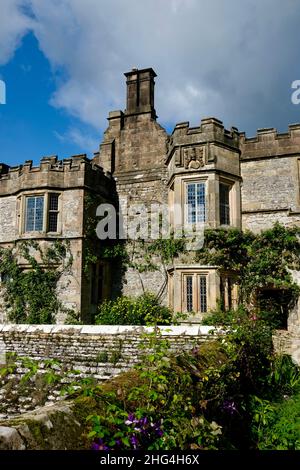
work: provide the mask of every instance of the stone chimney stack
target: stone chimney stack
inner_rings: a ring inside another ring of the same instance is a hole
[[[153,119],[156,119],[156,112],[154,106],[154,87],[156,74],[152,68],[150,68],[139,70],[134,68],[131,71],[124,74],[127,79],[127,95],[125,116],[149,113]]]

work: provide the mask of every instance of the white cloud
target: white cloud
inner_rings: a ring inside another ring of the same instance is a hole
[[[20,0],[0,0],[0,61],[0,65],[7,63],[14,53],[24,34],[29,30],[32,25],[32,19],[25,15],[21,8],[22,5],[24,5],[24,1]]]
[[[71,143],[77,145],[79,149],[85,153],[93,155],[91,154],[96,151],[99,145],[99,140],[90,134],[82,131],[82,130],[74,127],[70,127],[66,132],[62,133],[54,130],[54,134],[59,141],[64,142]]]
[[[30,7],[35,20],[16,15],[17,7],[22,1],[12,0],[16,17],[14,34],[4,33],[15,40],[9,40],[9,55],[28,26],[29,21],[38,40],[41,49],[55,69],[64,70],[66,79],[62,82],[58,82],[56,91],[51,100],[51,104],[66,111],[99,130],[106,128],[106,120],[109,110],[125,108],[125,80],[122,74],[135,66],[140,68],[152,66],[158,74],[156,93],[156,109],[162,124],[173,124],[178,121],[190,120],[194,126],[200,122],[201,117],[214,115],[224,120],[226,125],[236,125],[242,129],[281,124],[287,115],[290,102],[290,83],[300,77],[298,55],[300,11],[297,0],[242,0],[127,0],[23,0]]]

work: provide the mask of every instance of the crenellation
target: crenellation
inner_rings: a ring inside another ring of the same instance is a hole
[[[201,119],[201,125],[197,127],[190,127],[188,122],[177,123],[172,133],[168,144],[169,150],[175,145],[202,142],[215,142],[217,141],[228,146],[238,148],[239,144],[239,133],[237,128],[233,127],[229,130],[225,129],[222,122],[218,119],[209,117]]]
[[[244,132],[239,133],[241,153],[242,152],[241,158],[242,160],[254,158],[260,158],[299,154],[300,140],[300,124],[292,124],[288,126],[288,132],[279,133],[275,128],[262,128],[257,130],[256,136],[251,137],[247,137]]]
[[[40,166],[33,166],[32,160],[28,160],[20,165],[11,167],[1,163],[0,172],[0,197],[10,194],[14,194],[27,189],[47,187],[51,186],[63,189],[87,185],[96,186],[100,186],[108,190],[111,185],[111,177],[110,173],[104,174],[103,168],[92,160],[88,159],[85,154],[81,155],[76,155],[62,160],[58,160],[57,156],[43,157],[40,162]]]

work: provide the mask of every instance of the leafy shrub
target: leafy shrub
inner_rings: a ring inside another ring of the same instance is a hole
[[[290,395],[296,393],[300,391],[300,369],[293,361],[290,356],[286,355],[276,355],[272,361],[270,377],[269,378],[269,383],[273,394],[277,393],[282,395],[285,394]]]
[[[255,313],[251,313],[244,305],[240,304],[236,309],[224,310],[220,307],[206,315],[202,320],[202,324],[206,325],[227,326],[239,325],[248,319],[253,319],[262,321],[272,329],[281,328],[282,326],[282,313],[278,310],[274,309],[266,310],[260,310]]]
[[[235,361],[235,366],[240,374],[240,384],[242,393],[246,395],[264,393],[268,388],[268,378],[270,373],[271,361],[273,354],[272,330],[268,325],[254,317],[243,319],[240,324],[236,324],[229,331],[226,336],[226,341],[230,349],[234,351]]]
[[[271,415],[268,420],[267,426],[263,426],[259,435],[257,446],[260,450],[300,450],[300,393],[294,397],[277,404],[273,409]]]
[[[237,281],[239,285],[240,301],[244,301],[250,306],[255,298],[261,297],[262,310],[269,311],[266,307],[266,300],[277,313],[278,321],[283,324],[287,312],[295,303],[299,295],[300,289],[294,281],[290,271],[291,270],[300,268],[300,248],[299,227],[288,227],[275,223],[273,227],[256,234],[249,231],[241,231],[237,229],[210,229],[205,231],[205,239],[203,248],[197,252],[197,260],[202,263],[216,265],[225,270],[230,270],[238,273]],[[274,289],[281,294],[274,297]],[[270,292],[267,296],[262,294]]]
[[[248,316],[244,311],[227,327],[227,334],[196,346],[192,351],[175,356],[171,353],[168,340],[162,337],[157,328],[153,333],[145,335],[141,345],[145,352],[142,360],[128,376],[120,376],[100,387],[93,397],[99,407],[96,413],[90,415],[88,421],[89,438],[96,450],[107,449],[162,449],[166,450],[179,449],[273,449],[281,448],[294,449],[299,447],[299,400],[292,405],[292,422],[288,423],[288,413],[280,408],[288,403],[283,400],[283,392],[293,393],[297,390],[299,378],[298,368],[287,358],[275,357],[272,346],[271,330],[263,321]],[[277,430],[276,419],[281,419],[283,430]]]
[[[239,305],[236,310],[225,310],[225,311],[220,308],[216,309],[217,310],[212,311],[203,318],[202,324],[207,325],[223,326],[227,326],[236,324],[240,324],[244,320],[248,319],[249,315],[247,311],[243,305]]]
[[[158,324],[170,324],[172,320],[172,312],[166,307],[161,305],[154,295],[150,293],[146,293],[136,298],[126,297],[127,296],[120,297],[113,301],[109,300],[103,302],[99,307],[98,313],[95,318],[95,323],[98,324],[121,325],[135,325]]]
[[[137,378],[126,384],[125,390],[118,378],[114,388],[105,390],[105,384],[98,398],[99,402],[105,404],[99,414],[87,416],[91,429],[89,437],[93,439],[93,449],[99,450],[140,449],[205,449],[217,449],[222,439],[222,429],[218,423],[205,417],[202,405],[203,389],[197,386],[201,381],[199,368],[203,368],[205,373],[208,364],[212,365],[214,359],[210,360],[211,352],[215,350],[211,357],[218,357],[222,348],[220,344],[214,344],[208,349],[205,344],[200,346],[199,350],[207,351],[208,356],[197,368],[197,360],[204,354],[185,355],[183,362],[170,354],[168,341],[155,332],[145,335],[142,347],[146,349],[142,363],[136,366]],[[212,383],[211,374],[208,380]],[[215,375],[213,379],[217,383]]]

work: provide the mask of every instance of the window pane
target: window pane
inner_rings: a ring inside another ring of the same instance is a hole
[[[58,194],[54,193],[50,193],[49,196],[49,210],[53,211],[51,210],[57,211],[58,209]]]
[[[194,311],[193,310],[193,277],[191,276],[186,276],[186,307],[188,312]]]
[[[51,232],[57,232],[58,218],[58,199],[59,195],[56,193],[49,193],[49,204],[48,225],[48,231]]]
[[[224,184],[220,183],[219,195],[220,199],[219,201],[220,209],[220,224],[223,225],[230,225],[230,217],[229,196],[229,186],[228,186]]]
[[[34,223],[35,203],[35,198],[31,197],[29,198],[27,198],[26,217],[26,225],[25,230],[28,231],[33,231],[34,229]]]
[[[207,312],[207,281],[206,276],[200,276],[199,280],[200,282],[199,288],[200,296],[200,312],[202,313]]]
[[[36,197],[35,200],[36,200],[35,215],[35,225],[34,230],[37,231],[42,231],[43,227],[43,215],[44,201],[44,197]]]
[[[197,186],[197,222],[205,222],[205,184],[203,183],[198,183]]]
[[[57,225],[58,213],[56,212],[49,212],[49,216],[48,231],[51,232],[57,232]]]
[[[187,198],[186,202],[187,204],[187,223],[205,222],[206,218],[205,213],[206,213],[205,202],[205,183],[191,183],[187,185]]]
[[[43,218],[44,200],[44,196],[34,196],[26,198],[26,210],[25,231],[43,231]]]
[[[196,193],[195,195],[196,189],[196,185],[194,184],[188,184],[187,187],[187,201],[188,219],[188,223],[195,223],[196,221]]]

